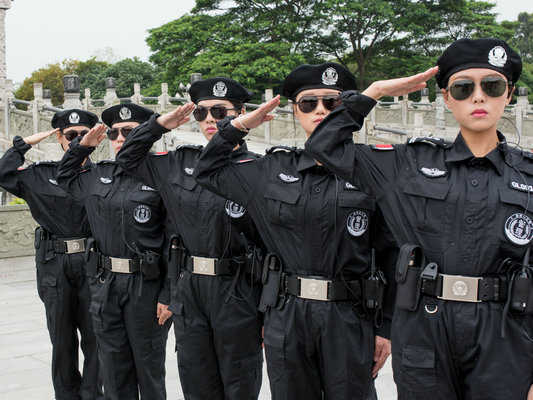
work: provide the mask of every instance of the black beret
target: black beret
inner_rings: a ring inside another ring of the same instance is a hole
[[[94,127],[98,121],[97,115],[91,112],[86,111],[78,109],[70,109],[57,112],[54,115],[51,122],[53,128],[58,128],[63,129],[67,127],[74,126],[86,126],[90,128]]]
[[[357,85],[355,77],[348,69],[341,65],[336,63],[329,62],[324,64],[314,65],[303,64],[297,67],[286,77],[282,85],[281,94],[288,98],[295,99],[298,93],[305,90],[310,89],[327,88],[341,91],[352,90],[357,90]]]
[[[248,101],[252,98],[253,93],[231,78],[221,77],[216,77],[196,81],[192,84],[189,90],[189,94],[192,102],[196,104],[200,101],[204,100],[215,99],[226,100],[238,103],[243,103]]]
[[[522,68],[522,64],[520,56],[503,40],[495,38],[483,38],[479,39],[460,39],[451,44],[438,59],[437,64],[439,70],[436,76],[436,81],[440,88],[446,88],[449,79],[451,75],[462,70],[473,68],[485,68],[494,70],[499,72],[506,76],[508,80],[514,84],[519,78]]]
[[[145,108],[134,103],[128,103],[126,104],[121,104],[113,106],[108,108],[102,112],[102,120],[108,127],[112,127],[113,124],[123,122],[135,122],[142,123],[148,120],[154,113],[152,110]]]

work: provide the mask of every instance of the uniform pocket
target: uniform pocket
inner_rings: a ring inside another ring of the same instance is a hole
[[[284,378],[286,366],[285,357],[285,332],[275,328],[265,328],[264,339],[265,349],[265,353],[269,378],[273,383],[280,381]]]
[[[288,229],[297,230],[298,234],[303,234],[304,225],[303,221],[304,217],[304,199],[300,200],[301,194],[301,189],[298,185],[293,187],[286,185],[282,186],[272,183],[267,186],[263,196],[267,199],[267,207],[268,219],[273,224]]]
[[[172,312],[172,317],[175,329],[176,334],[185,334],[185,324],[183,312],[184,304],[181,302],[173,301],[172,298],[168,309]]]
[[[435,358],[435,351],[433,347],[414,345],[404,345],[401,354],[400,366],[401,376],[398,378],[404,380],[405,387],[427,389],[436,385]]]

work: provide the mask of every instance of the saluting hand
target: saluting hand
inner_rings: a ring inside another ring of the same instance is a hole
[[[171,130],[176,128],[190,120],[188,117],[195,108],[196,107],[194,103],[188,103],[182,106],[179,106],[173,111],[160,116],[156,120],[157,123],[166,129]]]
[[[372,375],[374,379],[380,370],[384,365],[387,359],[391,352],[391,341],[388,339],[379,336],[375,336],[375,344],[374,361],[374,365],[372,369]]]
[[[169,305],[166,305],[162,303],[157,303],[157,316],[159,325],[164,325],[165,322],[172,316],[172,312],[168,310]]]
[[[235,119],[231,121],[232,125],[238,129],[242,130],[243,127],[249,130],[255,128],[259,126],[264,122],[272,120],[274,116],[268,114],[272,111],[280,104],[280,95],[278,95],[268,102],[261,105],[259,108],[252,112],[240,115],[239,117],[240,124]]]
[[[99,145],[103,141],[106,136],[106,126],[103,124],[97,124],[91,129],[89,131],[86,135],[84,135],[79,144],[86,147],[95,147]]]
[[[533,384],[530,388],[528,395],[527,400],[533,400]]]
[[[421,90],[426,86],[425,82],[434,76],[438,71],[438,67],[433,67],[421,73],[409,77],[378,81],[373,83],[364,91],[361,93],[376,100],[384,96],[398,96]]]
[[[36,133],[25,138],[23,138],[24,142],[30,145],[34,145],[38,143],[48,137],[58,133],[60,132],[60,128],[57,128],[52,130],[43,132]]]

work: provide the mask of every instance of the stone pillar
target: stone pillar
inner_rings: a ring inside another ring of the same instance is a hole
[[[267,143],[271,143],[271,135],[273,122],[272,121],[268,121],[268,122],[263,124],[264,128],[264,134],[265,142]],[[265,89],[264,101],[267,102],[273,99],[273,89]],[[296,136],[296,131],[295,134],[294,139]]]
[[[80,100],[80,81],[78,75],[67,75],[63,77],[64,94],[64,98],[63,109],[72,109],[76,108],[79,109],[83,106]]]
[[[131,97],[131,102],[137,104],[143,104],[142,99],[140,83],[134,83],[134,93]]]
[[[11,100],[14,98],[13,89],[13,83],[10,79],[5,79],[4,84],[4,89],[2,98],[4,111],[4,134],[6,139],[10,139],[10,110],[13,105]]]
[[[6,72],[6,44],[5,25],[5,21],[7,10],[11,8],[12,0],[0,0],[0,94],[3,94],[6,88],[6,82],[7,77]]]
[[[43,89],[43,104],[50,106],[52,106],[52,90],[50,89]]]
[[[443,95],[440,89],[437,84],[436,95],[435,103],[436,119],[436,126],[437,130],[441,130],[442,131],[446,129],[446,106],[444,100]]]
[[[31,103],[32,116],[33,122],[33,133],[39,132],[40,123],[40,109],[42,108],[43,100],[43,83],[34,83],[34,99]]]
[[[407,94],[405,97],[404,95],[400,103],[401,108],[402,122],[402,126],[405,127],[407,126],[408,120],[408,108],[409,102]]]
[[[166,83],[162,83],[161,86],[161,90],[162,94],[158,97],[158,110],[159,112],[164,111],[166,111],[168,106],[171,105],[170,101],[170,97],[168,93],[168,84]]]
[[[116,93],[116,79],[112,77],[108,77],[105,81],[106,90],[106,94],[104,97],[104,104],[106,108],[110,107],[114,105],[120,104],[120,101]]]
[[[90,88],[85,88],[84,91],[84,98],[82,101],[83,106],[83,110],[88,111],[89,107],[92,107],[93,105],[91,97],[91,92]]]
[[[515,118],[515,123],[517,131],[522,135],[523,131],[523,119],[525,114],[526,114],[529,107],[528,98],[528,87],[519,87],[517,95],[517,102],[514,108]]]
[[[202,74],[200,73],[193,73],[191,74],[190,75],[190,83],[191,85],[198,80],[201,80],[202,78]]]

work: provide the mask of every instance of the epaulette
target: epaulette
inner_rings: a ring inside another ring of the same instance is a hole
[[[299,152],[299,150],[297,147],[291,146],[277,145],[279,146],[275,146],[271,147],[266,150],[266,154],[271,154],[277,151],[294,152]]]
[[[381,151],[387,151],[394,150],[394,147],[390,144],[373,144],[369,146],[371,149]]]
[[[59,161],[45,160],[41,161],[38,161],[33,164],[33,165],[38,166],[42,166],[46,165],[53,166],[57,166],[59,163]]]
[[[445,148],[449,148],[453,147],[453,142],[447,141],[445,139],[437,137],[415,137],[413,138],[409,138],[407,144],[414,144],[421,143],[428,144],[435,147],[437,146]]]
[[[116,164],[115,160],[111,159],[103,159],[105,160],[100,160],[96,163],[97,165],[104,164]]]
[[[189,144],[185,144],[177,147],[176,150],[189,149],[201,151],[203,150],[203,146],[201,145]]]
[[[164,156],[169,154],[169,152],[167,151],[164,151],[160,152],[152,152],[148,154],[151,156]]]

